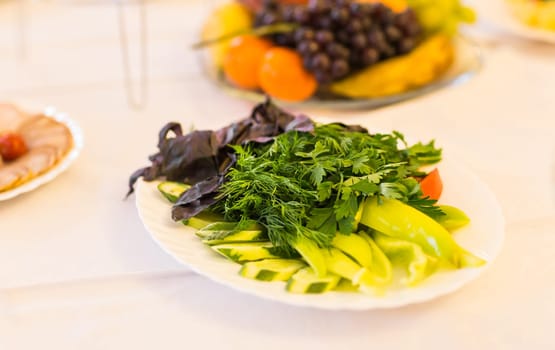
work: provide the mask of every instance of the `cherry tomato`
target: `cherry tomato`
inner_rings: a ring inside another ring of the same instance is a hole
[[[0,154],[3,160],[10,161],[14,160],[18,158],[27,152],[27,147],[23,138],[19,135],[15,133],[8,132],[0,135]]]
[[[431,172],[426,175],[420,182],[420,186],[424,197],[429,197],[432,199],[438,200],[442,194],[443,186],[442,180],[439,173],[437,168]]]

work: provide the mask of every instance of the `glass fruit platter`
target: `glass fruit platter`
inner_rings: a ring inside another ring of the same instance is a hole
[[[433,82],[401,93],[385,96],[361,99],[353,99],[337,97],[315,97],[299,102],[292,102],[276,99],[282,106],[289,106],[318,107],[336,109],[373,109],[404,101],[425,95],[447,87],[457,86],[467,81],[479,72],[483,64],[483,55],[477,43],[464,36],[458,36],[455,40],[455,58],[450,68]],[[200,52],[199,59],[204,74],[227,93],[236,97],[257,103],[265,100],[265,93],[258,91],[241,89],[234,86],[227,81],[222,71],[210,63],[205,52]]]
[[[474,11],[455,0],[439,0],[431,5],[412,0],[354,0],[262,1],[228,0],[213,11],[205,21],[200,40],[193,48],[203,48],[199,57],[204,73],[226,92],[243,99],[260,102],[267,96],[286,105],[310,105],[327,108],[355,109],[360,108],[370,109],[406,100],[465,81],[479,71],[482,63],[481,51],[475,43],[459,34],[459,24],[474,21]],[[442,2],[453,3],[445,8],[434,6]]]

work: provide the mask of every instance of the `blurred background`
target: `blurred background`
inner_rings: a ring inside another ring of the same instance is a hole
[[[290,108],[324,122],[339,121],[367,126],[375,130],[399,130],[418,139],[436,139],[446,156],[469,168],[492,189],[503,210],[507,226],[505,249],[490,271],[466,289],[436,302],[400,309],[393,312],[328,314],[304,308],[288,308],[246,296],[194,275],[157,246],[143,227],[132,199],[123,201],[131,171],[147,164],[147,156],[156,151],[157,131],[170,120],[181,122],[186,128],[215,129],[249,114],[253,103],[226,93],[203,72],[200,55],[190,47],[200,39],[203,26],[218,4],[231,1],[181,0],[0,0],[0,99],[34,112],[52,105],[65,112],[82,127],[86,146],[70,170],[39,190],[0,203],[0,349],[36,349],[41,339],[50,339],[48,344],[63,343],[67,349],[81,348],[84,340],[93,348],[106,348],[107,343],[153,348],[162,344],[182,347],[184,328],[194,343],[213,345],[222,339],[232,345],[270,344],[269,348],[284,348],[293,338],[303,348],[326,345],[337,348],[387,344],[383,348],[398,349],[410,342],[428,348],[432,338],[438,347],[471,348],[554,349],[550,330],[554,304],[553,224],[555,209],[555,34],[527,26],[509,11],[510,0],[468,0],[463,2],[476,10],[477,20],[473,26],[461,26],[461,33],[478,47],[483,61],[480,70],[463,84],[447,87],[408,101],[377,109],[336,109],[295,105]],[[137,328],[121,326],[134,322]]]

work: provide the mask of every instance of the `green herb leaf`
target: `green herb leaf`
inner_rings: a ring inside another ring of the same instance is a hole
[[[364,180],[359,181],[351,186],[352,190],[358,191],[368,196],[369,196],[373,195],[379,191],[380,187],[374,183],[370,182],[366,179],[362,179]]]
[[[408,148],[409,157],[411,157],[416,160],[416,162],[423,165],[428,164],[433,164],[438,162],[441,160],[442,150],[435,148],[435,141],[433,140],[427,144],[423,144],[420,142]]]
[[[434,201],[423,199],[419,184],[415,177],[421,175],[417,168],[422,164],[440,159],[442,150],[436,149],[433,142],[408,147],[402,134],[398,133],[372,135],[357,129],[339,124],[317,125],[312,133],[293,131],[280,135],[270,144],[251,144],[235,147],[237,159],[235,167],[229,171],[219,194],[220,201],[213,210],[218,211],[230,220],[239,221],[247,219],[254,219],[264,226],[273,245],[289,254],[294,254],[294,244],[300,238],[307,238],[321,247],[329,247],[336,232],[350,234],[355,228],[355,216],[362,201],[371,196],[394,198],[400,200],[433,217],[441,216],[441,211]]]
[[[320,184],[326,174],[326,172],[324,168],[321,164],[318,164],[314,166],[311,172],[311,176],[312,182],[316,185]]]

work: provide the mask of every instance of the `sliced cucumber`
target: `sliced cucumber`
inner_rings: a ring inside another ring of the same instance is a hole
[[[332,242],[332,245],[339,249],[352,258],[362,266],[369,268],[372,263],[372,250],[370,246],[366,240],[362,237],[354,233],[348,235],[337,233]]]
[[[210,224],[223,221],[224,218],[220,215],[207,210],[205,210],[195,216],[185,220],[181,220],[183,224],[197,229],[201,229],[205,227]]]
[[[251,242],[247,243],[232,243],[220,244],[211,246],[212,249],[231,260],[240,263],[265,259],[280,258],[279,256],[275,255],[271,252],[273,246],[271,242]]]
[[[242,267],[239,273],[241,276],[262,281],[286,281],[296,272],[300,269],[306,266],[306,265],[303,261],[295,259],[266,259],[261,261],[246,262]]]
[[[215,232],[229,232],[235,229],[238,223],[234,222],[229,222],[219,221],[210,224],[200,229],[196,232],[196,235],[200,237],[202,239],[204,239],[211,235]]]
[[[342,278],[341,279],[337,285],[333,290],[339,292],[346,292],[351,293],[358,292],[359,288],[353,284],[350,280]]]
[[[164,181],[159,183],[157,187],[158,189],[170,202],[175,203],[182,193],[191,187],[191,186],[183,183],[171,181]]]
[[[266,236],[262,230],[240,230],[236,231],[232,231],[231,233],[216,233],[202,240],[204,244],[212,245],[236,242],[234,243],[249,242],[260,242],[268,240]]]
[[[229,222],[218,222],[207,225],[195,233],[200,237],[205,244],[212,245],[225,243],[240,242],[265,241],[266,237],[263,227],[253,222],[246,225],[238,225],[237,223]]]
[[[318,276],[311,267],[305,267],[296,272],[288,281],[286,286],[286,290],[292,293],[297,293],[301,294],[310,293],[323,293],[332,289],[335,288],[341,279],[340,276],[330,273],[325,276],[321,277]]]

